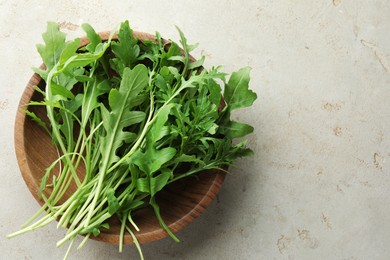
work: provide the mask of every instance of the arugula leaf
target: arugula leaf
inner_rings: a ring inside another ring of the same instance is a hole
[[[231,139],[236,138],[242,137],[247,135],[253,132],[254,128],[251,126],[247,124],[237,122],[233,121],[229,121],[228,123],[219,127],[220,133],[224,134],[226,137]]]
[[[139,208],[144,207],[146,204],[146,202],[142,200],[140,200],[126,199],[124,203],[123,203],[121,207],[121,211],[125,212],[135,210]]]
[[[62,50],[59,61],[59,64],[63,64],[69,59],[76,54],[76,52],[79,47],[80,43],[80,39],[78,38],[77,38],[73,41],[72,41],[65,43],[65,48]]]
[[[136,186],[138,191],[142,193],[148,193],[149,195],[150,191],[150,184],[149,179],[145,177],[146,178],[138,178],[136,181]]]
[[[55,65],[58,62],[62,52],[66,46],[65,41],[66,33],[60,32],[58,23],[52,22],[47,22],[47,28],[46,32],[42,34],[43,39],[46,45],[41,44],[37,44],[37,49],[42,58],[43,61],[46,66],[46,71],[50,71]]]
[[[150,185],[151,189],[150,194],[152,197],[159,191],[163,189],[167,184],[172,174],[168,171],[165,171],[150,179]]]
[[[174,104],[169,104],[160,110],[155,122],[150,129],[146,137],[146,147],[145,152],[138,150],[134,155],[131,160],[137,166],[144,172],[149,176],[158,170],[166,163],[174,157],[176,153],[176,149],[172,147],[168,147],[161,149],[156,149],[156,142],[158,141],[166,135],[169,134],[169,131],[163,131],[165,125],[168,119],[168,116],[173,105]]]
[[[54,95],[58,95],[60,99],[65,100],[69,99],[73,99],[75,97],[73,93],[69,90],[61,85],[56,84],[52,83],[51,88],[52,86],[52,94]]]
[[[93,83],[94,84],[87,84],[85,88],[85,92],[83,96],[81,115],[82,121],[85,125],[89,121],[87,120],[91,115],[92,111],[96,109],[100,106],[100,102],[98,101],[98,97],[102,94],[109,88],[109,80],[105,80],[99,81],[99,79],[95,77],[93,79],[92,77]]]
[[[99,229],[98,228],[94,228],[92,231],[92,234],[96,237],[101,233]]]
[[[176,153],[176,149],[172,147],[167,147],[160,150],[155,149],[151,146],[149,146],[149,147],[144,153],[140,151],[137,151],[132,158],[132,162],[136,165],[144,172],[149,176],[150,176],[161,168],[164,164],[168,162],[174,157]]]
[[[148,74],[147,69],[144,65],[140,64],[133,69],[125,68],[123,74],[123,78],[119,90],[115,89],[112,89],[109,94],[109,104],[111,111],[108,111],[105,107],[101,105],[101,110],[103,122],[103,126],[106,131],[106,135],[101,138],[101,151],[103,159],[103,163],[101,173],[103,175],[110,165],[119,159],[115,151],[121,146],[126,137],[126,135],[123,129],[128,126],[142,122],[145,117],[145,112],[141,111],[133,111],[129,110],[133,107],[132,101],[136,99],[140,92],[147,86],[148,80]]]
[[[90,52],[95,52],[96,47],[101,43],[102,43],[102,41],[100,37],[95,31],[91,25],[87,23],[85,23],[81,25],[82,29],[86,32],[88,39],[89,37],[90,43],[84,48]]]
[[[249,77],[250,67],[245,67],[236,72],[233,72],[226,86],[225,85],[224,98],[228,105],[228,109],[233,110],[246,107],[251,106],[257,97],[256,93],[249,89],[249,85],[250,75]]]
[[[220,106],[222,97],[221,91],[221,87],[215,80],[211,79],[208,82],[208,89],[210,93],[208,98],[212,103],[218,107]]]
[[[68,70],[68,71],[74,68],[87,66],[88,65],[95,62],[100,58],[101,58],[109,46],[109,43],[105,42],[104,44],[98,45],[95,52],[93,53],[82,53],[74,55],[70,58],[64,63],[63,64],[61,63],[59,64],[60,72],[64,70]]]
[[[199,68],[199,67],[203,66],[203,64],[205,60],[205,56],[202,56],[201,58],[195,61],[190,63],[188,67],[188,69],[192,70],[193,69]]]
[[[120,207],[118,199],[115,196],[115,190],[113,189],[109,189],[107,192],[108,209],[108,213],[111,215],[113,215],[119,208]]]
[[[117,57],[110,60],[112,66],[121,76],[125,67],[132,68],[137,61],[137,57],[139,56],[140,50],[139,46],[137,44],[137,39],[132,38],[132,30],[130,29],[129,22],[127,21],[122,23],[118,34],[118,41],[112,43],[111,47],[112,51]]]
[[[37,123],[44,129],[49,133],[50,132],[48,128],[41,118],[38,117],[35,113],[28,110],[24,110],[24,111],[31,119]]]
[[[194,163],[201,164],[204,162],[198,158],[194,155],[181,154],[174,159],[172,163],[176,164],[179,163],[186,162],[190,162]]]
[[[151,145],[159,140],[164,136],[161,135],[162,131],[164,133],[162,130],[165,124],[167,123],[168,117],[172,108],[175,105],[171,104],[168,104],[159,110],[159,112],[155,122],[152,126],[149,132],[146,137],[147,140],[149,145]],[[167,133],[165,132],[165,134],[169,134]]]

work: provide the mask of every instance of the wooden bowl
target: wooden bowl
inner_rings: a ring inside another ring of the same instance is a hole
[[[38,199],[37,193],[40,185],[40,181],[47,167],[58,157],[55,149],[52,145],[50,136],[36,123],[31,120],[23,111],[27,103],[32,100],[37,101],[43,98],[38,92],[34,90],[33,86],[37,86],[44,90],[45,83],[38,74],[34,74],[29,81],[20,101],[16,117],[15,128],[15,144],[16,154],[21,173],[30,191],[36,200],[42,205],[43,201]],[[173,232],[177,232],[190,223],[202,213],[210,204],[216,196],[220,189],[225,177],[224,172],[216,170],[208,170],[194,177],[188,177],[170,185],[158,194],[157,202],[160,206],[162,218]],[[152,209],[150,207],[139,210],[135,214],[134,219],[141,231],[135,233],[137,238],[140,243],[145,243],[164,238],[168,235],[160,226]],[[91,236],[91,238],[108,243],[119,244],[119,233],[120,227],[119,222],[116,218],[112,217],[109,230],[102,229],[101,235],[95,237]],[[42,118],[46,118],[46,108],[43,106],[32,106],[28,109]],[[154,36],[150,34],[139,32],[133,32],[133,35],[140,40],[155,40]],[[124,240],[125,245],[133,242],[130,235],[126,234]],[[109,32],[99,33],[103,40],[108,40]],[[75,186],[68,188],[65,198],[74,192]],[[90,41],[86,38],[81,38],[81,46],[85,46]]]

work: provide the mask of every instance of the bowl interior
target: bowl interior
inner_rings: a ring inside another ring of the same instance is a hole
[[[15,124],[15,145],[16,153],[21,173],[30,191],[37,201],[42,205],[43,201],[38,199],[37,193],[40,185],[40,181],[46,169],[57,157],[57,152],[54,146],[52,145],[50,136],[45,132],[43,128],[33,121],[23,112],[25,105],[31,100],[38,101],[42,100],[42,95],[32,87],[37,86],[44,90],[45,84],[38,74],[34,74],[30,80],[21,98]],[[160,192],[156,198],[161,210],[161,214],[165,222],[174,233],[178,231],[198,217],[211,202],[219,191],[224,179],[225,175],[222,171],[214,170],[210,170],[193,177],[185,178],[169,185],[166,189]],[[135,212],[134,220],[140,229],[139,233],[135,231],[136,236],[140,243],[145,243],[160,239],[168,235],[160,226],[151,208],[145,208]],[[116,217],[112,217],[109,231],[103,229],[100,235],[96,237],[91,236],[92,239],[115,244],[119,243],[119,231],[120,227],[119,222]],[[32,106],[28,108],[42,119],[46,119],[46,109],[42,106]],[[138,32],[134,32],[134,36],[142,40],[154,40],[154,36],[150,34]],[[64,196],[64,200],[75,191],[76,187],[71,185]],[[131,235],[125,234],[124,243],[128,244],[132,243]],[[103,40],[107,40],[110,32],[99,33]],[[86,45],[89,41],[85,38],[81,38],[81,46]],[[81,166],[78,170],[80,175],[84,174]],[[46,189],[46,195],[50,194],[50,190]]]

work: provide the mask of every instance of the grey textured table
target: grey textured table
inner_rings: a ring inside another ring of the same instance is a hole
[[[32,72],[30,67],[42,63],[34,45],[40,41],[48,19],[57,21],[70,38],[83,35],[80,24],[88,21],[99,31],[110,29],[127,18],[135,29],[148,32],[159,31],[164,37],[179,40],[174,25],[178,25],[185,33],[190,43],[199,42],[200,46],[194,54],[197,58],[202,54],[207,57],[206,66],[223,64],[226,71],[231,72],[247,65],[253,67],[251,86],[258,94],[259,98],[254,107],[234,116],[257,127],[248,144],[255,150],[255,157],[239,161],[228,177],[217,201],[196,221],[178,234],[183,242],[179,244],[167,239],[142,246],[147,259],[389,259],[390,229],[389,221],[390,175],[390,1],[350,1],[344,0],[284,1],[89,1],[15,1],[0,1],[0,60],[1,64],[0,107],[0,164],[1,174],[0,205],[0,259],[61,259],[67,248],[55,249],[55,244],[65,232],[51,225],[41,230],[10,240],[5,239],[6,234],[16,230],[20,224],[37,210],[38,206],[25,185],[19,172],[13,148],[13,123],[19,98]],[[134,248],[127,247],[121,255],[116,247],[92,241],[82,250],[72,252],[69,259],[138,259]]]

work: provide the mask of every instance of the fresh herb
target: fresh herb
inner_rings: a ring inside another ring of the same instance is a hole
[[[40,185],[39,196],[45,202],[41,209],[23,225],[21,230],[8,236],[13,237],[44,226],[56,220],[60,226],[69,228],[65,237],[56,244],[60,246],[70,241],[69,250],[78,234],[86,236],[79,247],[83,246],[90,236],[98,236],[101,229],[109,228],[107,220],[115,215],[121,222],[119,251],[122,251],[124,232],[129,232],[143,258],[136,236],[130,227],[139,230],[132,218],[135,210],[151,205],[160,224],[175,241],[179,241],[163,221],[155,198],[157,193],[173,182],[208,169],[220,169],[233,163],[236,158],[251,155],[252,151],[246,147],[246,140],[235,144],[232,139],[246,136],[253,131],[252,126],[229,119],[233,110],[251,106],[256,98],[256,94],[248,88],[250,68],[244,68],[232,74],[227,82],[219,67],[208,70],[202,67],[204,57],[197,61],[192,61],[189,54],[196,46],[188,45],[183,33],[179,30],[183,54],[175,42],[165,43],[157,32],[155,41],[140,41],[134,37],[127,21],[121,24],[116,41],[112,40],[112,35],[104,42],[89,24],[82,25],[90,41],[87,46],[79,48],[80,40],[65,41],[65,34],[59,31],[59,25],[50,21],[43,36],[44,43],[36,46],[47,68],[34,70],[47,82],[44,91],[37,89],[44,96],[41,102],[32,101],[28,104],[45,106],[50,126],[46,126],[33,112],[26,111],[27,115],[47,130],[59,152],[59,157],[47,169]],[[78,188],[64,203],[58,204],[73,181]],[[82,164],[85,168],[85,175],[82,179],[75,173]],[[54,175],[53,170],[57,164],[61,164],[61,174]],[[49,185],[53,189],[47,198],[43,192]],[[37,219],[45,211],[46,216]]]

